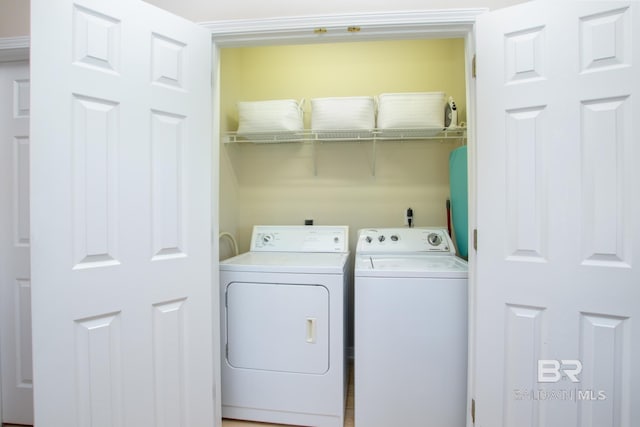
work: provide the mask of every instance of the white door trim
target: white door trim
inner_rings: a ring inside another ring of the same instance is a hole
[[[465,69],[467,117],[468,172],[469,182],[469,241],[473,241],[472,233],[477,224],[476,213],[476,145],[475,141],[476,129],[475,111],[476,105],[475,82],[472,76],[472,61],[475,55],[475,23],[477,16],[489,10],[485,8],[472,9],[462,9],[354,14],[275,18],[269,19],[204,22],[199,24],[211,32],[213,48],[213,83],[212,98],[217,110],[220,94],[219,70],[220,66],[219,48],[308,43],[326,43],[346,41],[389,40],[427,38],[465,38]],[[475,350],[475,320],[476,254],[474,250],[469,250],[468,315],[468,347],[467,426],[472,427],[471,407],[475,392],[474,368]],[[220,120],[214,116],[212,128],[214,148],[220,145]],[[359,31],[349,32],[348,27],[358,27]],[[315,33],[316,29],[327,30]]]
[[[214,44],[219,47],[232,47],[283,44],[288,43],[320,43],[338,41],[356,41],[382,39],[464,37],[472,31],[477,16],[487,11],[485,8],[467,9],[435,10],[326,15],[272,18],[251,20],[246,19],[203,22],[199,24],[211,32]]]
[[[0,38],[0,62],[14,61],[21,60],[25,60],[29,58],[30,36],[20,36],[18,37],[14,37]]]

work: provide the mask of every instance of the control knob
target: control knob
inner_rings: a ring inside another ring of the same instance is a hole
[[[442,238],[439,234],[435,233],[430,233],[427,238],[428,241],[430,245],[435,246],[437,246],[441,244],[442,242]]]

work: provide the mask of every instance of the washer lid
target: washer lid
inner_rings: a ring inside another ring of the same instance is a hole
[[[220,271],[249,271],[272,272],[313,273],[336,274],[342,274],[349,255],[349,253],[317,253],[283,252],[248,252],[225,260],[220,262]]]
[[[358,255],[355,261],[355,276],[383,277],[439,277],[466,278],[468,275],[468,265],[466,261],[454,256],[443,256],[409,255],[396,256],[390,255]]]

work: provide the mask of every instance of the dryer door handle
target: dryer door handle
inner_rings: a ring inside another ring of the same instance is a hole
[[[316,331],[317,333],[316,320],[318,319],[309,317],[306,320],[306,342],[308,343],[315,344],[316,342]]]

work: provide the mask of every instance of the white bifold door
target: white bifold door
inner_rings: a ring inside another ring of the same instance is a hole
[[[33,345],[35,422],[38,427],[139,426],[214,426],[214,389],[212,333],[218,326],[217,316],[212,316],[211,247],[211,40],[207,32],[191,23],[137,0],[35,0],[31,2],[31,210]]]
[[[29,131],[30,97],[29,67],[27,61],[0,63],[0,192],[2,199],[0,206],[0,347],[1,421],[18,424],[33,424],[33,383],[32,376],[30,244],[29,207]]]
[[[640,418],[640,364],[640,327],[640,162],[640,77],[639,61],[640,3],[636,1],[534,1],[479,16],[477,24],[477,87],[478,225],[475,366],[476,427],[582,426],[599,427],[633,427]]]

